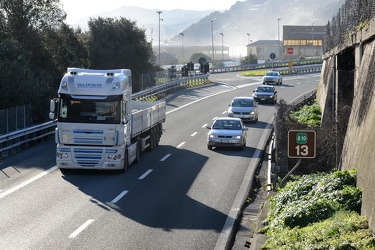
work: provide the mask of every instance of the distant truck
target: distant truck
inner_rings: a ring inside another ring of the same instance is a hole
[[[158,146],[163,130],[162,126],[166,118],[166,101],[151,102],[143,101],[132,101],[132,85],[131,70],[126,69],[97,70],[77,68],[68,68],[61,81],[58,92],[58,97],[50,101],[50,119],[57,120],[55,139],[57,146],[56,165],[61,169],[84,169],[117,170],[126,171],[131,163],[140,161],[140,153],[146,149],[151,151]]]

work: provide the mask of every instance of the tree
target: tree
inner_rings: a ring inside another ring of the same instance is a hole
[[[140,74],[150,72],[152,68],[152,64],[150,62],[150,58],[153,56],[151,44],[146,39],[145,30],[137,27],[135,22],[122,17],[118,19],[116,18],[103,18],[99,17],[96,19],[90,19],[88,23],[89,29],[88,43],[90,58],[90,67],[99,69],[128,68],[132,70],[133,78],[133,91],[135,92],[140,89],[139,83]]]
[[[252,54],[249,54],[247,57],[246,55],[244,59],[241,59],[241,65],[254,64],[258,64],[258,61],[256,55]]]
[[[198,63],[200,58],[202,58],[202,57],[206,59],[206,62],[212,62],[212,58],[202,53],[196,53],[192,54],[192,55],[190,59],[190,61],[194,63]]]
[[[81,48],[74,44],[76,34],[64,23],[66,16],[65,12],[61,8],[59,0],[0,0],[0,97],[1,101],[0,108],[4,109],[31,103],[33,110],[33,119],[35,123],[45,122],[48,118],[48,100],[52,97],[56,96],[57,89],[57,85],[60,81],[63,68],[65,69],[67,65],[76,61],[85,60],[84,53],[80,53]],[[78,57],[69,57],[74,53]]]

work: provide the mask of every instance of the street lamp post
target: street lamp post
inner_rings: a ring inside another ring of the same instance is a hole
[[[157,11],[156,13],[158,13],[159,17],[159,48],[157,49],[159,49],[158,53],[159,51],[158,58],[158,65],[160,66],[161,61],[160,60],[160,21],[162,21],[164,20],[160,18],[160,14],[164,12],[161,11]]]
[[[248,39],[248,44],[247,48],[248,54],[247,52],[248,61],[249,66],[250,64],[250,47],[249,49],[250,41],[251,41],[250,38],[250,33],[247,33]]]
[[[181,32],[180,34],[182,38],[182,65],[184,62],[184,48],[183,43],[184,33]]]
[[[222,60],[224,64],[224,58],[223,45],[223,38],[224,34],[222,33],[219,34],[222,36]]]
[[[278,49],[279,49],[278,54],[278,58],[280,61],[280,51],[281,53],[280,48],[280,42],[279,27],[279,22],[281,19],[282,18],[278,18],[278,42],[277,40],[278,44]]]
[[[213,28],[213,23],[215,19],[211,19],[211,26],[212,40],[212,60],[213,60],[212,64],[214,64],[215,59],[214,58],[215,51],[214,50],[214,43]]]

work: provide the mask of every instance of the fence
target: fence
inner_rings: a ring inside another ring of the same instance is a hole
[[[3,134],[7,134],[17,130],[23,129],[32,125],[31,104],[20,106],[19,106],[3,110],[0,110],[0,135]]]
[[[337,14],[328,23],[326,27],[326,31],[323,42],[323,51],[327,52],[332,49],[341,44],[349,37],[350,33],[354,31],[367,22],[369,22],[375,15],[375,0],[346,0],[344,5],[340,8]]]

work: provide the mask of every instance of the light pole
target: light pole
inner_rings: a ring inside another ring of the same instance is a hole
[[[248,64],[250,64],[250,47],[249,49],[250,41],[251,41],[250,38],[250,33],[247,33],[248,39],[247,51],[248,51],[247,55],[248,59]]]
[[[213,60],[212,64],[214,64],[215,59],[214,58],[214,53],[215,55],[214,48],[214,44],[213,29],[213,23],[215,19],[211,19],[211,26],[212,40],[212,57],[213,55],[212,60]]]
[[[160,58],[160,21],[162,21],[164,20],[160,18],[160,14],[164,12],[160,11],[157,11],[156,13],[158,13],[159,17],[159,49],[158,60],[158,64],[160,67],[160,61],[161,63]]]
[[[224,64],[224,59],[223,46],[223,38],[224,34],[222,33],[219,34],[222,36],[222,60]]]
[[[279,49],[278,54],[278,58],[280,61],[280,51],[281,53],[280,48],[280,42],[279,27],[279,22],[281,19],[282,18],[278,18],[278,42],[277,40],[278,45],[278,49]]]
[[[180,34],[182,38],[182,65],[184,62],[184,48],[183,43],[184,33],[181,32]]]

